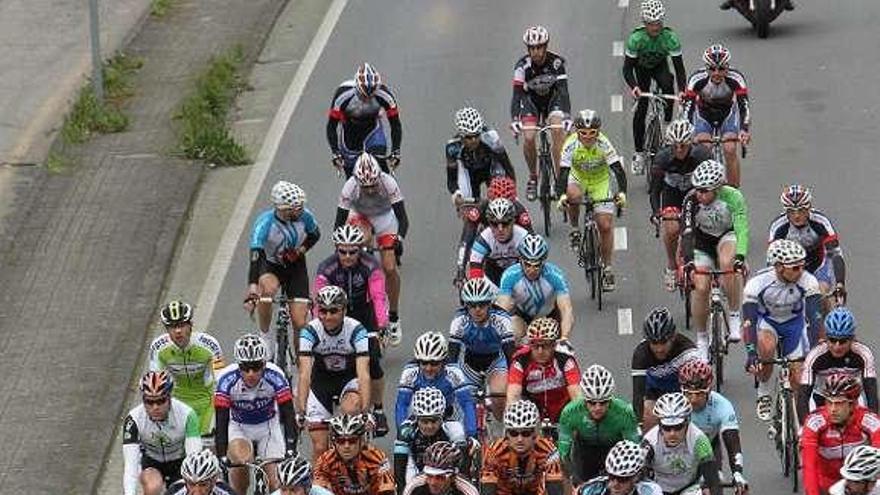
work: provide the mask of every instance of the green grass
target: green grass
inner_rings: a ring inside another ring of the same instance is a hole
[[[245,87],[240,73],[243,56],[241,48],[237,47],[221,55],[212,58],[206,70],[197,78],[194,90],[184,101],[175,117],[179,121],[178,132],[181,150],[187,158],[201,160],[219,165],[237,165],[246,164],[249,160],[245,148],[235,140],[230,131],[227,119],[229,111],[236,97]]]
[[[66,169],[67,161],[64,156],[60,153],[56,151],[51,151],[48,156],[44,164],[45,167],[50,174],[57,174],[62,172]]]
[[[151,2],[150,11],[151,15],[157,18],[161,18],[165,16],[168,12],[171,6],[172,0],[152,0]]]

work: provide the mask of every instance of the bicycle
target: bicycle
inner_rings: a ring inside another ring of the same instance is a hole
[[[614,202],[616,198],[605,198],[595,202],[585,195],[581,199],[580,204],[584,206],[584,226],[577,254],[578,266],[583,267],[587,285],[590,289],[590,298],[597,301],[599,312],[602,308],[604,291],[602,285],[605,266],[600,254],[600,241],[599,230],[593,214],[595,203]],[[617,207],[617,216],[621,216],[621,209]]]
[[[709,364],[714,366],[716,392],[720,393],[724,378],[724,358],[728,353],[730,331],[728,318],[728,313],[725,302],[726,299],[721,286],[720,280],[722,276],[732,275],[739,272],[736,270],[700,269],[692,270],[691,275],[710,276],[710,291],[709,312],[706,326],[710,329],[709,358]],[[685,276],[685,282],[687,286],[685,290],[687,328],[689,328],[690,316],[690,293],[694,290],[689,277]]]
[[[228,468],[249,468],[253,476],[253,495],[269,495],[269,482],[267,473],[265,467],[270,464],[276,464],[284,460],[283,458],[271,458],[263,459],[256,455],[253,461],[241,463],[224,463],[224,477],[228,480]]]
[[[553,190],[557,180],[556,173],[550,149],[550,138],[548,135],[552,129],[561,129],[565,127],[560,124],[541,125],[540,123],[536,126],[524,126],[522,130],[530,130],[537,131],[539,139],[538,154],[539,181],[538,190],[538,198],[542,211],[544,223],[544,233],[549,238],[552,224],[552,204],[555,194]],[[515,140],[518,144],[518,135]]]
[[[781,464],[784,478],[789,476],[792,480],[793,492],[797,492],[799,487],[798,469],[800,468],[800,458],[798,432],[799,426],[796,404],[796,395],[790,383],[790,368],[792,363],[804,361],[804,357],[789,359],[781,355],[781,347],[777,345],[777,358],[768,360],[759,360],[762,365],[779,365],[776,388],[776,401],[774,405],[774,415],[768,430],[768,437],[774,442]],[[757,389],[757,378],[754,385]]]
[[[679,100],[678,96],[658,93],[646,92],[642,92],[638,97],[648,99],[648,107],[645,122],[645,140],[644,144],[645,162],[649,173],[654,159],[663,144],[663,126],[666,104],[664,100],[675,102]],[[646,185],[648,190],[650,190],[652,178],[652,174],[648,173],[644,170],[635,170],[634,168],[633,173],[637,175],[646,174]],[[639,102],[636,102],[633,107],[637,106]]]
[[[290,301],[283,290],[279,289],[278,293],[273,297],[267,296],[254,297],[254,301],[258,304],[263,304],[278,305],[278,309],[275,316],[274,327],[276,342],[276,350],[273,362],[284,371],[285,375],[289,380],[292,375],[288,368],[289,364],[295,363],[296,358],[295,354],[297,345],[294,342],[293,352],[289,343],[289,332],[291,321],[289,306]],[[253,319],[253,312],[251,316]]]

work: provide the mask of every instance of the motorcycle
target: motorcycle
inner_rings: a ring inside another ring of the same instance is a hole
[[[770,23],[776,19],[785,9],[783,0],[738,0],[734,2],[733,7],[752,24],[757,33],[759,38],[766,38],[769,34]]]

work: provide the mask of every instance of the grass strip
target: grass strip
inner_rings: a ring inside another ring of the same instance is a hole
[[[171,0],[152,0],[150,7],[150,12],[153,17],[160,18],[164,18],[171,6]]]

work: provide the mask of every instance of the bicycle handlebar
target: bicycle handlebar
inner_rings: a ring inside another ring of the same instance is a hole
[[[639,98],[662,99],[674,101],[679,101],[680,99],[678,95],[672,94],[662,94],[647,92],[643,92],[639,94]]]
[[[224,465],[228,468],[256,468],[263,469],[267,465],[281,462],[285,460],[285,458],[269,458],[263,459],[257,458],[250,462],[238,463],[226,462]]]
[[[765,359],[759,359],[758,362],[762,364],[766,364],[787,365],[791,363],[801,362],[805,361],[805,355],[800,357],[791,359],[786,357],[776,358],[764,360]]]

